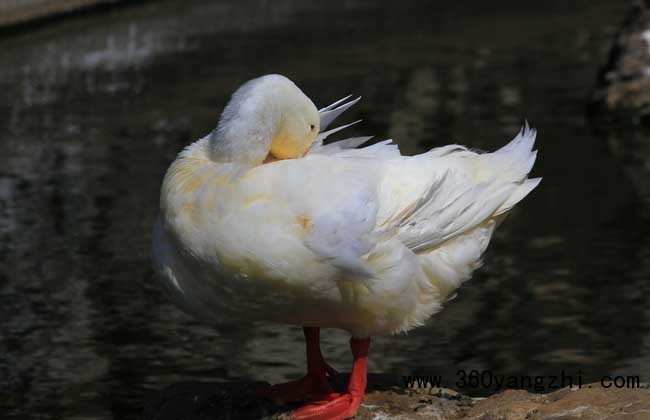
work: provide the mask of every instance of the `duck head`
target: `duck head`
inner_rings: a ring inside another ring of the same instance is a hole
[[[210,135],[210,151],[212,160],[219,162],[236,162],[257,165],[263,163],[267,158],[280,159],[299,158],[307,152],[319,133],[320,121],[318,110],[311,100],[289,79],[280,75],[268,75],[248,81],[235,91],[221,116],[217,127]]]

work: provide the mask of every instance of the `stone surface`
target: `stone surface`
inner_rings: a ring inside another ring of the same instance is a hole
[[[476,420],[540,420],[544,419],[565,420],[577,419],[586,420],[606,419],[650,420],[650,387],[643,385],[636,389],[603,388],[600,384],[585,385],[581,388],[567,388],[546,394],[537,394],[522,390],[507,390],[486,398],[471,398],[446,388],[404,389],[384,376],[371,376],[369,389],[356,420],[381,420],[385,419],[408,420],[446,419],[451,420],[471,419]],[[143,420],[156,420],[275,419],[287,419],[295,405],[277,405],[272,402],[258,399],[254,396],[255,382],[233,382],[229,383],[191,383],[172,385],[164,390],[147,404],[143,416]],[[339,374],[332,382],[336,389],[344,388],[347,377]]]

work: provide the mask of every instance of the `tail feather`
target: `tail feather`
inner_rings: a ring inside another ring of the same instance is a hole
[[[420,155],[414,161],[404,161],[402,170],[406,173],[416,165],[421,184],[425,178],[432,179],[427,187],[413,190],[416,195],[413,200],[396,209],[393,217],[388,218],[388,224],[396,227],[399,236],[403,243],[416,252],[430,249],[473,229],[477,226],[508,211],[538,185],[542,178],[528,179],[527,177],[536,159],[536,153],[533,148],[537,130],[529,128],[527,122],[517,136],[507,145],[492,153],[476,153],[459,146],[451,146],[440,152],[438,150]]]
[[[522,153],[531,152],[535,142],[537,132],[536,129],[530,127],[527,120],[524,125],[520,130],[516,136],[507,144],[495,152],[493,153],[507,153],[515,151]]]
[[[508,168],[511,173],[516,177],[516,180],[524,180],[527,175],[531,171],[536,159],[537,151],[533,150],[537,133],[535,129],[530,127],[527,121],[520,131],[514,139],[504,146],[496,151],[486,155],[495,159],[497,164],[502,168]]]
[[[491,154],[496,160],[497,164],[509,169],[510,174],[512,181],[522,183],[519,187],[515,189],[508,199],[499,207],[495,214],[498,215],[507,212],[533,190],[541,182],[541,178],[536,178],[528,179],[527,177],[535,163],[537,155],[537,151],[533,149],[535,142],[537,131],[529,126],[527,121],[515,138],[505,146]]]

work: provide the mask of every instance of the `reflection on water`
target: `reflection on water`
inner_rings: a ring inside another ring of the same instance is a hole
[[[587,381],[608,373],[631,373],[650,379],[650,250],[648,162],[650,154],[642,133],[593,131],[583,118],[586,99],[622,7],[603,0],[554,2],[552,7],[502,0],[483,8],[470,1],[410,2],[404,5],[354,0],[330,6],[309,2],[154,2],[59,24],[0,40],[0,260],[0,412],[3,418],[137,418],[147,393],[177,381],[246,378],[279,380],[299,374],[304,360],[299,329],[264,325],[227,325],[216,330],[193,321],[168,302],[153,279],[148,260],[149,229],[156,212],[158,189],[164,170],[182,146],[211,130],[231,90],[243,80],[268,72],[281,72],[295,79],[321,106],[350,92],[365,96],[356,113],[365,122],[349,134],[369,133],[396,138],[408,154],[453,141],[491,150],[510,139],[526,115],[540,131],[540,154],[535,173],[545,181],[511,216],[495,237],[483,269],[430,325],[399,337],[377,338],[370,365],[374,372],[441,374],[452,384],[458,369],[490,369],[496,374],[556,374],[581,370]],[[326,331],[324,350],[335,366],[346,370],[349,358],[345,333]]]

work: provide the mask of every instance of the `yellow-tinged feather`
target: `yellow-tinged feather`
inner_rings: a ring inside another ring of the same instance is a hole
[[[181,205],[180,209],[182,214],[189,217],[193,220],[195,220],[196,214],[195,209],[195,205],[191,202],[186,202]]]
[[[226,185],[229,183],[230,179],[229,177],[225,176],[217,176],[213,178],[210,180],[214,183],[212,184],[221,185]]]
[[[195,190],[201,186],[202,182],[201,178],[195,177],[188,177],[188,180],[182,184],[181,188],[181,192],[190,192]]]
[[[302,230],[307,233],[312,227],[312,221],[310,217],[306,215],[301,215],[297,217],[297,221]]]
[[[243,200],[243,205],[247,207],[250,206],[259,201],[267,201],[271,200],[271,196],[269,194],[263,193],[259,193],[249,196],[248,195],[244,201]]]

